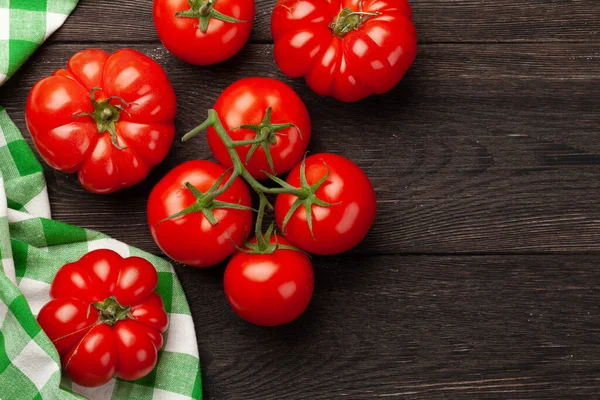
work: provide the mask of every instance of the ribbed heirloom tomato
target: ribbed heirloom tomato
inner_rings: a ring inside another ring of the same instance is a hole
[[[154,291],[158,282],[157,272],[151,263],[140,257],[123,258],[113,250],[96,250],[86,254],[78,261],[64,265],[55,276],[50,289],[51,300],[40,310],[37,319],[41,327],[52,341],[60,356],[63,369],[73,382],[83,386],[101,386],[115,376],[125,380],[135,380],[145,376],[153,370],[157,362],[157,352],[163,345],[162,333],[167,329],[168,320],[161,297]]]
[[[236,147],[237,152],[249,173],[257,179],[265,179],[264,171],[277,175],[288,171],[302,159],[311,137],[310,117],[304,104],[296,92],[283,82],[270,78],[253,77],[239,80],[227,87],[218,98],[214,107],[224,128],[234,141],[251,140],[259,140],[260,142],[250,145]],[[232,161],[227,148],[212,126],[207,129],[208,142],[214,156],[223,166],[232,167]]]
[[[284,74],[293,77],[304,76],[308,85],[318,94],[332,96],[344,102],[357,101],[373,93],[379,94],[389,91],[400,81],[415,59],[417,38],[416,31],[412,22],[412,12],[408,0],[278,0],[272,15],[271,30],[275,43],[274,50],[275,60]]]
[[[225,183],[232,173],[220,165],[206,160],[195,160],[186,162],[174,168],[155,186],[150,195],[147,208],[148,223],[154,240],[165,254],[177,262],[196,267],[206,267],[214,265],[225,259],[235,251],[234,244],[240,246],[248,236],[252,228],[251,200],[249,191],[241,178],[237,177],[224,192],[212,198],[211,189],[223,188]]]
[[[50,76],[41,80],[31,89],[26,106],[26,122],[36,147],[43,158],[51,167],[67,173],[78,172],[78,178],[83,187],[94,193],[109,193],[137,183],[146,177],[152,167],[162,161],[168,152],[174,137],[174,119],[176,111],[175,93],[163,69],[153,60],[138,51],[127,49],[117,51],[111,55],[101,50],[89,49],[78,52],[70,59],[66,69],[59,69]]]
[[[356,164],[341,156],[328,153],[321,153],[307,157],[304,164],[297,165],[289,174],[286,182],[293,187],[304,188],[306,195],[302,198],[289,194],[278,194],[275,206],[275,215],[278,226],[292,244],[311,253],[323,255],[338,254],[349,250],[361,242],[368,232],[374,221],[376,213],[376,199],[374,190],[367,176]]]
[[[154,0],[153,15],[158,36],[168,51],[177,57],[189,63],[197,65],[210,65],[226,60],[240,51],[249,38],[255,14],[254,0]]]

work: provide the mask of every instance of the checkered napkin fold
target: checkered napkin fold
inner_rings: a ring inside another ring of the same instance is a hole
[[[69,225],[50,219],[50,209],[42,168],[27,144],[4,110],[0,106],[0,399],[137,399],[202,399],[200,367],[194,327],[185,295],[171,265],[162,259],[112,239],[103,234]],[[170,325],[164,335],[165,344],[159,353],[157,366],[150,375],[132,382],[115,379],[98,388],[81,387],[61,376],[59,355],[34,318],[49,298],[49,287],[58,269],[66,263],[75,261],[92,249],[111,248],[125,257],[133,255],[146,258],[157,268],[159,279],[157,291],[161,296],[168,314]],[[0,0],[0,85],[6,80],[55,29],[59,27],[76,4],[76,0]]]

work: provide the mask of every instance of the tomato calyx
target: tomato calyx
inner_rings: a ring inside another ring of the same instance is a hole
[[[229,203],[214,199],[225,192],[233,183],[234,179],[228,180],[226,184],[220,187],[228,171],[225,171],[213,184],[209,190],[204,193],[189,182],[184,183],[185,188],[190,191],[195,198],[195,202],[182,210],[163,219],[157,222],[157,226],[164,221],[177,218],[192,213],[201,212],[211,225],[215,226],[218,222],[214,215],[214,209],[225,209],[252,210],[252,208],[239,204]]]
[[[278,250],[283,250],[298,251],[304,253],[305,252],[293,246],[279,243],[277,239],[277,235],[274,231],[275,224],[271,223],[264,235],[260,232],[260,227],[261,223],[257,222],[257,233],[255,237],[256,243],[251,240],[246,242],[243,247],[237,246],[234,242],[233,245],[237,251],[247,254],[272,254]],[[274,243],[271,243],[271,237],[274,236]]]
[[[134,103],[126,102],[123,98],[116,96],[111,96],[102,100],[96,100],[95,92],[101,90],[100,88],[92,88],[91,91],[90,97],[94,111],[92,112],[85,112],[74,114],[73,117],[76,118],[87,116],[91,117],[96,122],[98,133],[102,134],[105,132],[109,132],[112,144],[117,148],[121,150],[127,148],[119,145],[116,130],[116,123],[119,119],[122,111],[128,113],[125,107],[136,104]],[[122,104],[111,104],[111,100],[118,100]]]
[[[264,238],[261,233],[262,220],[266,207],[273,209],[272,205],[268,200],[265,194],[288,194],[298,197],[286,216],[281,228],[285,232],[286,224],[297,209],[303,205],[305,209],[309,228],[312,237],[314,238],[312,219],[312,205],[327,207],[335,205],[324,201],[317,197],[316,192],[328,178],[330,173],[329,168],[326,163],[327,172],[324,176],[312,185],[308,184],[305,171],[305,158],[301,164],[300,172],[301,188],[295,187],[274,175],[265,171],[261,171],[274,182],[280,185],[280,187],[270,188],[266,187],[256,180],[246,169],[235,149],[239,145],[249,145],[251,141],[233,141],[223,126],[215,109],[209,109],[208,117],[203,123],[184,135],[181,141],[185,142],[198,135],[204,130],[212,126],[227,149],[233,164],[233,171],[229,179],[220,190],[229,187],[237,176],[242,177],[253,189],[258,195],[260,200],[256,228],[257,242]],[[192,209],[195,204],[167,218],[168,219],[191,212],[198,211],[198,209]],[[269,126],[262,126],[271,117],[268,108],[262,124],[252,126],[264,128]],[[288,124],[280,124],[289,127],[294,125]],[[271,134],[265,130],[265,135]],[[260,139],[254,139],[260,143]],[[219,184],[223,177],[219,178]]]
[[[359,11],[357,12],[349,8],[344,8],[329,25],[330,28],[336,36],[343,38],[348,33],[361,27],[368,18],[379,15],[379,12],[372,13],[364,12],[363,7],[362,0],[359,3]]]
[[[271,121],[272,107],[268,107],[265,112],[265,116],[260,124],[245,124],[232,128],[232,130],[239,129],[245,129],[254,131],[256,135],[254,139],[248,140],[234,141],[233,143],[234,147],[241,146],[251,145],[246,157],[245,164],[247,164],[259,146],[263,148],[271,173],[275,174],[275,170],[271,153],[270,144],[277,144],[277,136],[287,136],[287,134],[279,133],[282,130],[290,128],[295,128],[297,129],[301,139],[302,139],[302,134],[299,128],[294,123],[289,123],[273,124]]]
[[[323,161],[328,170],[318,181],[309,186],[306,176],[305,157],[300,166],[300,183],[301,181],[300,193],[290,208],[283,221],[281,228],[284,233],[288,222],[297,209],[303,206],[305,210],[307,223],[312,237],[314,240],[312,206],[315,205],[323,207],[330,207],[340,203],[332,203],[326,202],[318,198],[316,194],[317,190],[326,182],[330,174],[330,167]],[[298,189],[281,179],[273,175],[264,172],[270,179],[279,184],[284,188],[289,189]]]
[[[180,11],[175,14],[176,17],[185,18],[194,18],[199,20],[199,24],[197,26],[202,33],[206,33],[211,18],[230,23],[238,23],[247,22],[224,14],[213,8],[217,0],[188,0],[188,4],[190,5],[190,9]]]
[[[127,318],[134,319],[130,312],[132,307],[120,305],[114,296],[111,296],[100,302],[95,302],[91,304],[99,311],[98,323],[106,324],[110,326],[114,326],[118,322],[127,319]]]

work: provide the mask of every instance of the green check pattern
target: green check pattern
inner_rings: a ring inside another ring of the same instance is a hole
[[[11,76],[26,61],[36,48],[58,28],[59,28],[76,5],[78,0],[0,0],[0,85]]]
[[[193,322],[184,293],[171,265],[164,260],[115,240],[101,233],[80,228],[50,219],[45,185],[40,164],[4,111],[0,109],[0,159],[0,265],[4,273],[0,273],[0,399],[109,399],[202,399],[198,350]],[[116,379],[99,388],[85,388],[72,383],[61,375],[59,357],[53,345],[34,319],[41,308],[49,299],[49,287],[58,269],[66,263],[75,261],[88,252],[99,248],[110,248],[125,257],[135,255],[148,259],[157,268],[159,279],[157,291],[162,297],[169,316],[170,325],[165,335],[165,344],[159,355],[158,367],[148,376],[133,383]]]
[[[4,273],[0,273],[0,399],[134,399],[138,400],[165,399],[202,399],[200,365],[194,325],[184,293],[171,265],[164,260],[115,240],[101,233],[80,228],[47,218],[50,213],[42,169],[32,152],[4,111],[0,109],[0,207],[0,264]],[[159,355],[157,367],[151,374],[135,382],[130,382],[114,379],[100,388],[85,388],[72,383],[66,378],[61,378],[60,359],[54,347],[35,320],[37,313],[49,299],[50,284],[61,265],[77,260],[90,250],[108,248],[116,251],[124,257],[134,255],[146,258],[157,268],[159,277],[158,292],[163,299],[169,318],[169,328],[165,334],[165,344]]]
[[[200,364],[193,321],[183,290],[171,265],[164,260],[115,240],[101,233],[80,228],[50,219],[50,207],[42,168],[24,139],[3,108],[0,106],[0,399],[133,399],[140,400],[163,399],[202,399]],[[60,359],[53,345],[36,321],[36,315],[49,300],[49,287],[58,269],[66,263],[75,261],[89,251],[100,248],[112,249],[125,257],[134,255],[146,258],[157,268],[159,279],[157,291],[161,296],[168,314],[170,325],[164,335],[165,343],[158,356],[157,366],[147,377],[131,382],[115,379],[98,388],[87,388],[76,385],[61,375]],[[39,45],[62,24],[77,4],[77,0],[0,0],[0,85],[6,81],[28,58]]]

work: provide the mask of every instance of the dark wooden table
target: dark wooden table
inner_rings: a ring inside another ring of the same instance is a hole
[[[274,76],[287,82],[304,98],[314,123],[311,150],[341,153],[358,163],[371,178],[378,196],[379,215],[368,238],[350,254],[328,258],[314,257],[317,289],[307,312],[292,324],[271,330],[245,324],[228,308],[222,290],[223,266],[205,270],[176,267],[193,311],[203,368],[204,390],[206,399],[455,398],[598,398],[600,394],[600,5],[598,0],[412,0],[420,42],[417,61],[402,83],[390,93],[351,105],[315,96],[301,80],[286,79],[274,65],[269,28],[272,0],[258,0],[255,27],[250,43],[233,59],[209,68],[191,67],[169,55],[157,39],[151,18],[151,0],[83,1],[61,29],[0,92],[0,101],[24,133],[24,99],[35,81],[61,67],[74,52],[91,46],[112,50],[130,46],[153,56],[168,72],[179,98],[178,137],[201,121],[221,90],[236,79],[252,75]],[[46,169],[54,218],[99,231],[159,255],[145,223],[145,203],[152,186],[170,169],[185,160],[211,157],[204,138],[184,145],[177,141],[165,161],[140,185],[113,195],[99,196],[82,191],[74,177]]]

